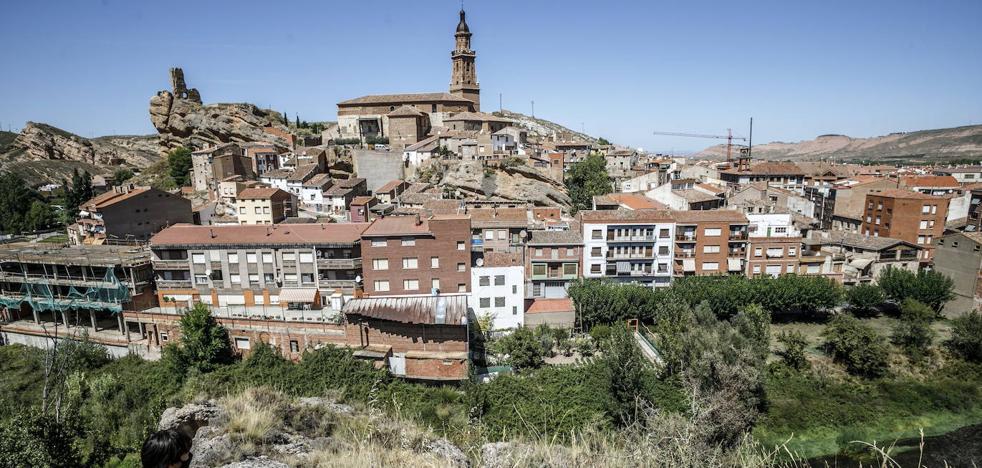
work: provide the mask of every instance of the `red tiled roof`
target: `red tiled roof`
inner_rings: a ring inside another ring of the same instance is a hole
[[[358,242],[363,231],[368,227],[368,223],[318,223],[320,224],[265,225],[237,225],[203,226],[187,224],[178,224],[165,228],[150,239],[150,246],[185,245],[256,245],[301,244],[354,243]]]
[[[376,193],[380,193],[389,192],[396,189],[396,188],[405,183],[405,181],[400,179],[396,179],[389,182],[380,187],[376,191]]]
[[[633,210],[646,209],[654,209],[663,210],[668,209],[668,206],[664,204],[640,194],[626,193],[615,193],[613,194],[608,194],[607,198],[617,203]]]
[[[905,176],[901,178],[901,185],[908,187],[958,187],[960,184],[955,178],[949,175],[944,176],[932,175],[925,175],[923,176]]]
[[[391,216],[377,219],[361,234],[365,237],[429,234],[429,221],[432,219],[459,219],[466,220],[469,218],[465,215],[435,215],[430,218],[423,217],[419,217],[417,222],[417,216]]]
[[[690,210],[686,211],[672,211],[672,215],[677,222],[721,222],[744,223],[748,223],[748,219],[744,213],[733,210]]]
[[[96,196],[82,204],[82,207],[96,209],[103,208],[136,196],[152,189],[149,187],[140,187],[132,189],[125,193],[116,192],[115,189],[109,191]]]
[[[648,209],[632,210],[620,209],[618,210],[608,210],[580,211],[577,216],[584,222],[611,222],[615,223],[628,222],[669,222],[673,221],[671,212],[667,210],[656,210]]]
[[[532,301],[525,311],[526,314],[546,313],[567,312],[574,311],[575,309],[572,299],[566,298],[558,298],[548,299],[540,298]]]
[[[873,191],[868,194],[868,196],[880,196],[889,198],[910,199],[937,200],[945,198],[943,197],[934,196],[909,190],[897,189],[886,189],[879,191]]]
[[[267,187],[253,187],[244,189],[238,193],[237,198],[242,199],[271,199],[277,197],[289,196],[289,193],[277,188]]]

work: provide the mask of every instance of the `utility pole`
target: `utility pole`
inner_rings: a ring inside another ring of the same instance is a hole
[[[534,107],[534,100],[532,100],[531,103],[531,114],[532,118],[535,118]]]
[[[502,93],[499,93],[499,113],[502,112],[503,108],[502,101]]]

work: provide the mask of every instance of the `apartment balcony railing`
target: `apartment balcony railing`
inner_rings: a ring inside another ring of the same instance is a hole
[[[675,241],[690,242],[695,242],[697,237],[695,233],[677,233],[675,237]]]
[[[173,270],[178,269],[182,270],[186,270],[190,269],[188,259],[168,259],[166,260],[153,260],[152,262],[154,269],[161,270]]]
[[[192,283],[190,279],[186,280],[171,280],[157,279],[156,282],[157,288],[180,288],[184,289],[192,287]]]
[[[622,236],[618,236],[608,235],[607,240],[609,242],[652,242],[657,238],[653,235],[640,235]]]
[[[322,288],[326,288],[355,289],[357,283],[353,280],[331,280],[320,279],[318,282],[318,286]]]
[[[317,267],[320,269],[360,269],[362,266],[362,258],[317,258]]]
[[[102,277],[83,278],[76,276],[61,276],[28,274],[9,272],[0,272],[0,281],[15,283],[38,283],[55,285],[104,288],[112,288],[116,285],[111,282],[104,281]],[[120,282],[128,284],[124,277]]]
[[[641,253],[617,253],[608,251],[606,258],[610,260],[635,260],[633,259],[641,260],[652,259],[656,257],[656,253],[652,249],[652,251]]]
[[[676,251],[675,256],[677,258],[694,258],[696,254],[695,255],[695,251],[689,250],[682,250],[680,251]]]
[[[748,237],[748,232],[744,231],[738,231],[736,232],[731,232],[729,236],[729,240],[734,241],[736,241],[747,240],[749,236]]]
[[[570,280],[575,279],[579,276],[575,273],[571,274],[557,274],[552,273],[544,275],[540,274],[539,275],[533,274],[531,277],[532,280]]]

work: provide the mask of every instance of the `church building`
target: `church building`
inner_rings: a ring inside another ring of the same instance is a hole
[[[434,127],[448,127],[446,120],[456,113],[480,111],[480,90],[476,72],[476,52],[471,49],[471,33],[465,19],[465,13],[462,9],[455,33],[455,49],[451,52],[452,68],[449,92],[375,95],[363,96],[338,103],[338,123],[341,139],[357,138],[363,141],[369,138],[387,138],[392,149],[401,149],[425,138]]]

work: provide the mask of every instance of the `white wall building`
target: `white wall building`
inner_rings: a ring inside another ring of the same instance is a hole
[[[673,272],[675,222],[667,210],[605,210],[581,212],[583,248],[582,275],[586,278],[607,278],[618,282],[635,283],[656,287],[670,285]]]
[[[492,330],[512,329],[524,325],[524,311],[525,289],[524,268],[519,254],[500,252],[490,252],[482,259],[478,259],[471,269],[471,285],[472,289],[469,304],[478,318],[489,314],[493,318]]]
[[[746,214],[749,222],[749,237],[770,237],[774,238],[795,237],[799,237],[801,234],[794,226],[791,213],[767,214]]]

